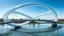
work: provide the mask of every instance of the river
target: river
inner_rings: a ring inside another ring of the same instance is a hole
[[[11,27],[12,26],[6,25],[6,26],[0,26],[0,36],[64,36],[64,24],[58,24],[58,26],[62,26],[61,28],[53,31],[50,31],[50,32],[42,32],[42,33],[25,33],[25,32],[22,32],[20,31],[20,32],[19,31],[11,31],[11,33],[5,34],[10,31],[10,28],[12,28],[13,29],[14,27]],[[35,29],[42,29],[43,28],[44,31],[46,27],[46,29],[49,28],[50,25],[49,24],[41,24],[40,26],[36,25],[35,26],[31,25],[29,26],[29,25],[25,25],[21,27],[24,27],[25,31],[27,31],[26,29],[30,29],[28,31],[34,30],[35,31]],[[21,31],[22,29],[20,29]],[[27,28],[25,29],[25,28]]]

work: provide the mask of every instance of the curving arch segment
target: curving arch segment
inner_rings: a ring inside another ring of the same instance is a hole
[[[45,5],[41,4],[22,4],[24,5],[21,4],[11,9],[4,14],[3,18],[4,22],[9,22],[10,20],[8,18],[9,14],[14,13],[15,13],[25,16],[30,19],[36,19],[31,17],[31,16],[26,15],[26,14],[15,11],[16,10],[20,8],[29,6],[34,5],[44,7],[48,9],[49,9],[49,11],[53,13],[55,17],[55,21],[58,21],[58,17],[55,11],[51,8]],[[13,24],[11,23],[8,24],[12,26],[17,26],[14,22]],[[40,14],[39,16],[38,14],[38,17],[42,15],[44,14]],[[46,12],[45,14],[47,14]]]

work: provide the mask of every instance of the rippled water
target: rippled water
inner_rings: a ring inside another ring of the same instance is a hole
[[[36,33],[28,33],[16,31],[11,31],[11,33],[4,36],[64,36],[64,24],[60,24],[57,26],[61,26],[63,27],[57,30],[48,32]],[[46,29],[50,27],[50,25],[48,24],[41,24],[40,26],[36,25],[35,26],[31,25],[30,26],[28,25],[21,26],[25,28],[24,29],[33,29],[31,30],[40,29],[44,29],[44,31],[46,27]],[[4,27],[6,26],[0,26],[0,35],[3,34],[4,34],[9,31],[10,31],[10,26]],[[26,31],[28,30],[24,30]],[[12,26],[12,28],[13,28],[13,27]]]

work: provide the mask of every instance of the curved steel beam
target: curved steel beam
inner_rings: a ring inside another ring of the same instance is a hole
[[[55,18],[55,22],[56,21],[58,20],[58,16],[57,15],[53,9],[45,5],[41,4],[26,4],[22,5],[23,4],[20,5],[15,7],[10,10],[6,13],[5,14],[3,17],[4,22],[9,22],[8,17],[8,15],[14,12],[22,15],[27,17],[31,19],[35,19],[23,13],[16,12],[15,10],[16,10],[23,7],[31,6],[32,5],[41,6],[49,9],[49,11],[50,11],[54,14]],[[15,26],[17,25],[12,25]]]

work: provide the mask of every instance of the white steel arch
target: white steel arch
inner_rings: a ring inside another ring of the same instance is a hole
[[[4,22],[9,22],[8,15],[16,11],[15,10],[19,9],[19,8],[26,7],[26,6],[31,6],[31,5],[41,6],[44,7],[50,10],[49,11],[51,11],[54,14],[55,17],[55,21],[57,21],[58,20],[58,17],[56,13],[53,9],[45,5],[42,4],[24,4],[23,5],[21,4],[11,9],[5,13],[5,15],[3,17]],[[20,13],[18,12],[18,14],[24,15],[22,15],[27,17],[31,19],[36,19],[31,17],[31,16],[29,16],[23,13]],[[12,26],[17,26],[15,24],[14,25],[10,23],[10,25],[12,25]],[[47,13],[44,13],[47,14]],[[40,14],[43,15],[43,14]],[[40,15],[37,15],[40,16]],[[16,13],[17,13],[17,12]]]

